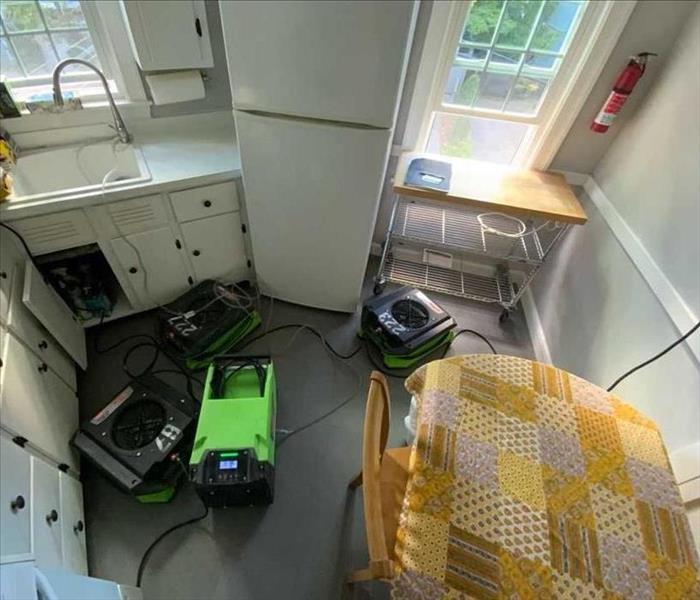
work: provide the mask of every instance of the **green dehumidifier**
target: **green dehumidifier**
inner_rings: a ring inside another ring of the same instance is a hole
[[[221,355],[212,362],[208,369],[189,468],[191,480],[203,502],[210,507],[220,507],[270,504],[273,500],[274,484],[276,395],[276,381],[273,365],[269,357]]]

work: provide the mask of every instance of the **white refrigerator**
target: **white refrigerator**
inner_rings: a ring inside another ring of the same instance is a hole
[[[221,0],[220,4],[238,142],[241,156],[246,205],[256,274],[263,293],[282,300],[325,309],[352,312],[358,307],[414,25],[416,6],[413,1],[299,1],[234,2]]]

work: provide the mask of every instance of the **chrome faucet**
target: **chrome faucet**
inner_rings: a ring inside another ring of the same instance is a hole
[[[74,58],[69,58],[61,61],[57,64],[53,71],[53,82],[54,104],[59,107],[63,107],[64,103],[60,85],[60,76],[63,69],[67,66],[74,64],[81,64],[91,69],[97,74],[100,79],[109,103],[114,121],[114,128],[120,141],[127,144],[131,141],[131,137],[115,103],[113,96],[109,88],[108,83],[103,73],[93,64],[85,60]]]

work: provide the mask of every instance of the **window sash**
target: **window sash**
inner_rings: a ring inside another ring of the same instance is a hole
[[[12,85],[18,87],[33,85],[37,85],[37,81],[44,78],[30,75],[21,52],[17,50],[14,40],[25,36],[38,35],[47,35],[53,54],[58,62],[62,59],[53,37],[54,34],[87,32],[100,61],[106,77],[110,78],[109,65],[101,58],[100,49],[96,43],[86,17],[86,26],[64,27],[50,27],[48,23],[42,7],[38,0],[33,0],[36,9],[43,27],[15,32],[9,31],[6,27],[4,21],[0,20],[0,34],[6,39],[7,44],[24,76],[22,77],[8,78],[8,82]],[[81,1],[81,10],[85,9]],[[93,74],[91,79],[97,79]],[[66,80],[70,80],[67,73]]]
[[[589,8],[589,2],[583,3],[568,30],[560,51],[556,52],[533,50],[532,45],[535,35],[540,24],[546,3],[541,2],[524,46],[518,48],[496,43],[508,2],[503,3],[491,41],[487,43],[465,42],[461,37],[473,2],[454,2],[451,17],[451,30],[446,40],[446,46],[435,89],[432,95],[430,123],[435,111],[489,118],[497,118],[508,121],[535,124],[542,122],[548,98],[553,95],[553,83],[561,72],[564,60],[580,30],[582,22]],[[500,109],[489,109],[474,106],[478,95],[473,96],[470,106],[446,103],[443,100],[451,68],[456,65],[473,68],[481,73],[513,73],[513,77]],[[506,110],[516,84],[522,73],[530,76],[548,80],[549,84],[534,114],[520,113]],[[546,56],[561,60],[556,68],[535,68],[528,66],[525,70],[525,61],[529,54]],[[491,61],[495,49],[521,53],[518,63],[513,65],[500,64],[494,69]],[[460,59],[457,55],[458,48],[477,48],[488,51],[484,60]],[[426,138],[425,134],[422,140],[425,144]]]
[[[401,142],[401,149],[421,152],[425,151],[435,113],[442,112],[465,114],[481,118],[495,118],[505,121],[511,120],[530,124],[530,134],[523,142],[513,164],[531,168],[546,169],[559,148],[600,74],[634,8],[635,0],[597,0],[589,3],[582,12],[576,33],[565,41],[566,55],[559,66],[560,77],[554,78],[541,106],[537,123],[532,117],[506,113],[490,114],[488,110],[470,111],[450,105],[442,106],[442,96],[450,62],[454,59],[454,51],[460,38],[468,6],[465,0],[451,0],[433,3],[404,133]]]

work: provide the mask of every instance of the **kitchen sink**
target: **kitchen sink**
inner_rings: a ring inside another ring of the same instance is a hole
[[[10,197],[12,202],[31,200],[55,199],[71,196],[78,196],[103,189],[108,190],[151,180],[151,176],[141,150],[133,144],[124,144],[114,139],[94,142],[85,142],[77,145],[35,149],[22,152],[12,172],[14,184],[13,193]]]

